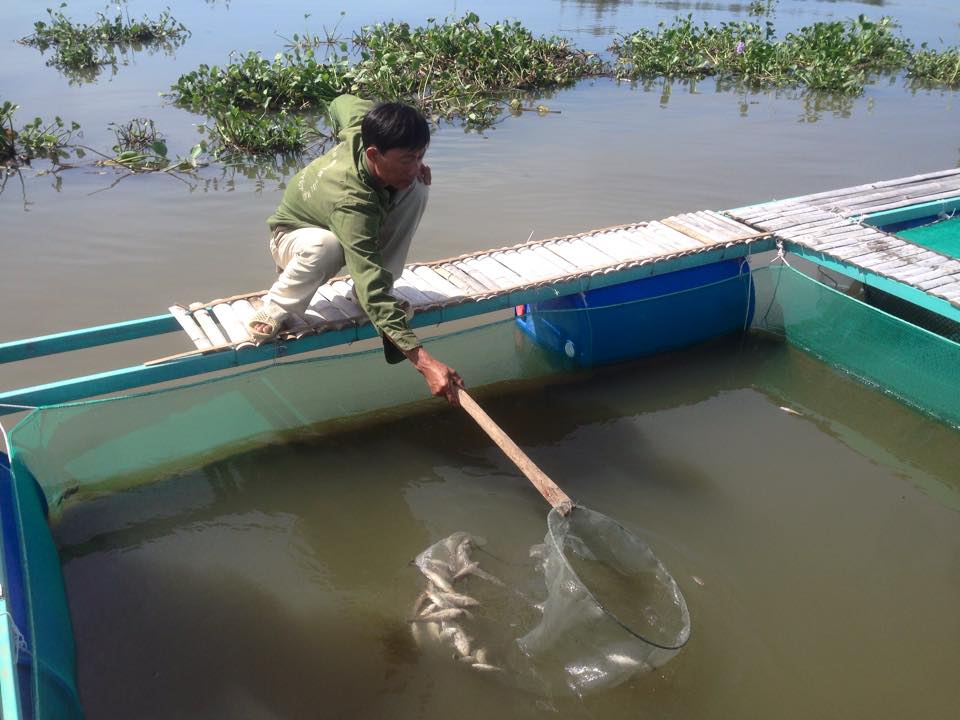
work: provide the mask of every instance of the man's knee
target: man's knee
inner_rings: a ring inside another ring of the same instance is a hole
[[[334,234],[329,231],[318,228],[308,228],[298,231],[293,241],[292,251],[298,262],[302,267],[314,270],[327,270],[331,273],[335,273],[344,265],[344,257],[342,247]]]

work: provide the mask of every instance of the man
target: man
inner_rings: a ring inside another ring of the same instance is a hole
[[[409,327],[406,306],[392,294],[394,279],[402,272],[411,242],[426,205],[431,176],[430,168],[422,162],[430,137],[429,125],[417,109],[398,103],[374,104],[348,94],[336,98],[328,108],[333,131],[340,141],[331,151],[311,162],[291,180],[276,211],[267,221],[272,231],[270,250],[281,274],[264,298],[264,305],[248,324],[249,333],[258,341],[271,340],[283,327],[291,313],[303,314],[318,288],[346,266],[354,282],[355,298],[381,336],[389,362],[407,358],[425,378],[430,392],[457,406],[457,387],[464,386],[458,372],[428,354]]]

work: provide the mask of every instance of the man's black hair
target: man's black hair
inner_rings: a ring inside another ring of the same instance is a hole
[[[384,102],[378,104],[364,116],[361,126],[361,135],[365,147],[376,146],[382,154],[394,148],[418,150],[428,147],[430,140],[430,129],[426,119],[416,108],[398,102]]]

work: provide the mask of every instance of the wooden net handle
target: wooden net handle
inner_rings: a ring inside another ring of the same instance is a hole
[[[550,505],[563,515],[567,515],[574,505],[571,500],[516,444],[483,410],[464,389],[458,388],[459,402],[463,408],[477,423],[537,489]]]

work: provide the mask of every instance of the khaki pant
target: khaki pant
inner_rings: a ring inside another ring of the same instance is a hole
[[[289,230],[278,226],[269,243],[270,251],[278,268],[282,268],[280,275],[265,297],[285,310],[302,316],[319,287],[337,274],[344,265],[344,252],[337,237],[327,229],[316,227]],[[396,278],[402,273],[413,237],[426,207],[429,192],[426,185],[417,180],[410,188],[397,194],[381,227],[379,238],[382,259],[387,270]]]

